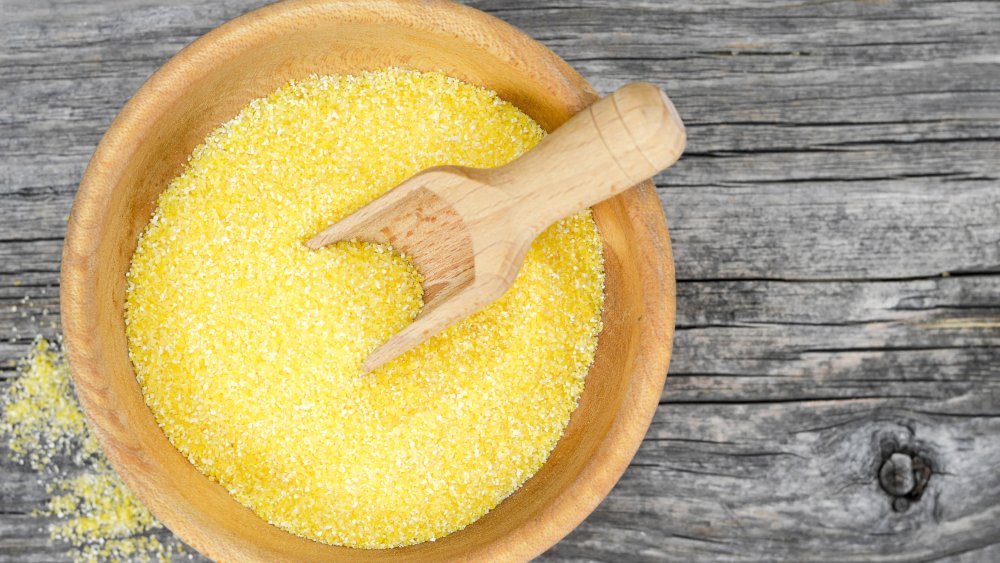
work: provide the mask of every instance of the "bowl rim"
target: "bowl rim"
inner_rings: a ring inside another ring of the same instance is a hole
[[[105,387],[98,346],[92,341],[92,314],[100,305],[93,294],[99,238],[88,235],[98,228],[120,175],[114,164],[131,159],[140,139],[152,128],[167,104],[157,102],[183,84],[193,82],[206,72],[205,60],[251,36],[263,26],[290,18],[320,17],[348,22],[367,17],[382,23],[417,26],[429,8],[435,10],[434,23],[517,67],[526,66],[517,59],[530,58],[535,66],[544,65],[552,86],[563,99],[581,98],[589,104],[598,98],[594,90],[567,62],[517,28],[479,10],[445,0],[425,0],[419,3],[406,0],[288,0],[245,13],[220,25],[182,49],[152,74],[115,117],[96,149],[84,173],[72,207],[63,249],[61,272],[61,316],[66,351],[72,375],[87,420],[112,465],[132,491],[147,504],[157,494],[151,485],[124,469],[126,453],[113,432],[92,414],[100,407],[97,396]],[[652,181],[647,181],[615,198],[623,202],[629,219],[641,226],[635,230],[637,240],[649,250],[641,255],[639,268],[646,272],[637,349],[625,398],[629,416],[617,415],[596,449],[595,461],[588,462],[575,481],[536,516],[533,525],[520,528],[517,541],[496,542],[475,556],[490,560],[530,560],[558,542],[584,520],[610,492],[636,454],[658,405],[671,354],[675,314],[675,284],[673,260],[665,218]],[[160,505],[153,514],[193,548],[216,560],[229,552],[220,545],[233,540],[211,537],[187,524],[183,511]],[[390,12],[398,21],[385,17]]]

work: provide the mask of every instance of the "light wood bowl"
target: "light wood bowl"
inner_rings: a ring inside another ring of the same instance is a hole
[[[62,263],[61,296],[65,341],[76,388],[89,421],[112,465],[158,518],[186,542],[212,559],[227,561],[524,561],[546,550],[578,525],[610,491],[638,449],[658,403],[670,356],[674,318],[674,269],[664,217],[652,184],[645,183],[593,209],[604,241],[607,276],[603,331],[580,404],[548,462],[525,485],[479,521],[438,541],[387,550],[357,550],[305,540],[267,524],[201,473],[171,446],[144,402],[128,356],[123,317],[126,272],[139,235],[149,219],[158,195],[181,170],[189,153],[215,127],[236,115],[249,100],[268,94],[287,81],[316,73],[354,73],[391,66],[438,71],[495,90],[550,131],[597,98],[591,87],[559,57],[514,28],[477,10],[441,1],[372,0],[334,1],[299,0],[269,6],[231,21],[194,42],[158,70],[127,104],[101,141],[83,177],[70,219]]]

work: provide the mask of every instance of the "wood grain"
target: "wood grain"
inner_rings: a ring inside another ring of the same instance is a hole
[[[1000,559],[1000,475],[1000,337],[993,323],[1000,322],[1000,40],[1000,5],[990,1],[764,2],[751,0],[684,2],[478,0],[475,5],[523,29],[566,59],[604,94],[633,80],[649,80],[667,89],[689,127],[688,153],[657,185],[670,224],[678,272],[678,329],[669,379],[652,429],[632,466],[601,508],[540,560],[556,562],[627,561],[915,561],[993,562]],[[0,331],[18,328],[14,341],[0,340],[0,386],[34,333],[57,333],[58,263],[66,215],[84,166],[110,120],[144,79],[187,42],[261,2],[68,2],[3,0],[0,24],[0,232]],[[48,547],[36,522],[24,516],[45,498],[44,488],[0,451],[0,561],[60,561],[61,546]],[[883,437],[930,458],[937,466],[921,499],[899,514],[876,482]],[[28,294],[27,318],[8,308]]]

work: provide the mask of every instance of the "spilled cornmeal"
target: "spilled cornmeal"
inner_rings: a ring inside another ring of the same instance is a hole
[[[290,532],[326,543],[365,548],[401,546],[440,538],[475,521],[523,484],[546,461],[574,410],[595,352],[603,299],[603,268],[600,237],[589,211],[558,222],[535,242],[513,287],[500,301],[370,375],[360,373],[364,356],[411,320],[422,307],[419,274],[405,258],[378,246],[353,241],[310,252],[302,242],[421,170],[441,163],[493,168],[512,160],[537,143],[545,134],[536,123],[492,92],[437,74],[390,69],[351,77],[316,77],[290,84],[248,106],[195,149],[184,172],[170,183],[139,243],[128,274],[126,323],[131,357],[148,404],[171,442],[198,467],[264,519]]]
[[[31,514],[47,520],[50,539],[69,547],[67,554],[75,563],[170,562],[175,554],[184,553],[183,545],[169,534],[113,471],[86,424],[83,413],[74,393],[66,361],[58,347],[39,337],[35,342],[29,355],[18,364],[17,377],[0,395],[0,443],[7,448],[14,463],[27,466],[38,472],[49,494],[41,509]]]

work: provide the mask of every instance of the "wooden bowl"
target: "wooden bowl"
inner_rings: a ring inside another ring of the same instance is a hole
[[[391,66],[438,71],[495,90],[550,131],[597,98],[590,86],[559,57],[514,28],[477,10],[442,1],[370,0],[336,1],[295,0],[263,8],[225,24],[189,45],[154,74],[129,101],[101,141],[83,177],[70,219],[62,263],[62,320],[72,373],[83,408],[108,458],[124,480],[163,523],[194,548],[217,561],[369,561],[526,560],[549,548],[581,522],[611,490],[638,448],[658,404],[669,361],[674,321],[674,271],[664,216],[650,181],[594,208],[604,243],[607,275],[603,330],[580,404],[548,462],[522,487],[476,523],[437,541],[387,550],[361,550],[332,546],[300,538],[272,526],[235,501],[221,486],[204,476],[169,443],[145,403],[128,357],[123,314],[125,275],[139,235],[149,219],[158,195],[181,170],[189,153],[212,130],[235,115],[249,100],[268,94],[289,80],[317,73],[354,73]]]

